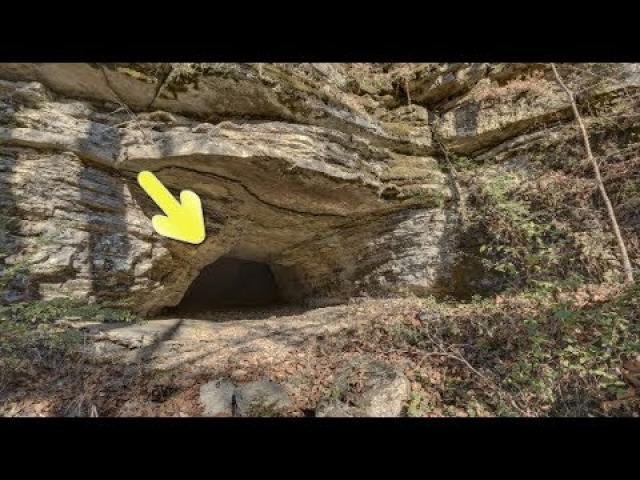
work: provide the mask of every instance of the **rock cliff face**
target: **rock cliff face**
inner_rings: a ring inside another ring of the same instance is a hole
[[[554,128],[558,136],[570,129],[570,108],[544,65],[436,64],[412,65],[288,64],[1,64],[0,71],[0,265],[3,302],[69,296],[122,305],[148,315],[177,304],[201,270],[223,256],[268,263],[285,300],[300,302],[341,301],[353,296],[445,292],[454,287],[459,218],[459,197],[446,167],[444,151],[480,159],[489,155],[506,159],[541,152],[540,131]],[[135,182],[140,170],[152,170],[175,195],[185,188],[195,191],[202,199],[207,239],[196,247],[163,238],[154,233],[149,219],[160,211]],[[636,87],[635,67],[622,64],[624,83],[594,87],[589,93],[594,102],[611,102],[620,91]]]

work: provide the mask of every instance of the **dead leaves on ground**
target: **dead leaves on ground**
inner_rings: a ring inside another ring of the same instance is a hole
[[[640,409],[640,355],[635,356],[635,357],[624,362],[620,371],[622,377],[630,386],[625,392],[618,396],[616,400],[602,402],[603,409],[607,412],[624,408],[629,408],[636,404]]]

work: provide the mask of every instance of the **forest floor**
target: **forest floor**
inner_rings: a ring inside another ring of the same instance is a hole
[[[200,386],[216,378],[228,378],[239,384],[266,377],[285,386],[294,402],[286,416],[313,416],[318,402],[330,389],[337,370],[352,358],[362,356],[390,363],[402,371],[411,383],[411,393],[404,410],[406,416],[640,416],[640,288],[596,284],[575,289],[503,295],[467,303],[437,301],[433,299],[366,299],[342,305],[307,310],[295,307],[211,312],[195,318],[166,318],[126,323],[102,323],[89,319],[60,319],[52,322],[23,324],[0,318],[0,416],[200,416],[203,412],[198,402]]]

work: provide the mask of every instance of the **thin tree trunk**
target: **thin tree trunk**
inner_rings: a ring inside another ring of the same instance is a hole
[[[626,246],[617,221],[616,215],[604,185],[598,164],[592,153],[587,131],[580,114],[572,91],[566,86],[558,72],[554,63],[552,63],[551,67],[557,81],[565,92],[570,101],[572,109],[582,135],[587,156],[593,167],[597,185],[607,209],[609,217],[618,245],[622,259],[625,277],[625,283],[629,284],[634,282],[632,266],[630,262]]]

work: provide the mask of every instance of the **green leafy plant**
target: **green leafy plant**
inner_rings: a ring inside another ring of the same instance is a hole
[[[74,317],[91,320],[97,320],[108,323],[113,322],[134,322],[139,320],[138,316],[128,310],[97,305],[90,305],[76,299],[64,298],[34,301],[13,304],[8,306],[0,307],[0,317],[8,318],[15,322],[32,323],[50,323],[66,317]]]
[[[425,398],[418,392],[412,392],[409,399],[407,407],[407,417],[423,417],[426,412],[427,408],[427,402]]]
[[[543,282],[559,276],[562,269],[562,250],[567,242],[566,235],[544,217],[534,213],[527,201],[517,198],[516,193],[519,183],[517,175],[503,173],[486,180],[479,188],[474,190],[472,197],[475,213],[468,228],[480,233],[483,240],[478,249],[484,268],[499,275],[506,284],[512,287],[521,287],[536,282]]]

